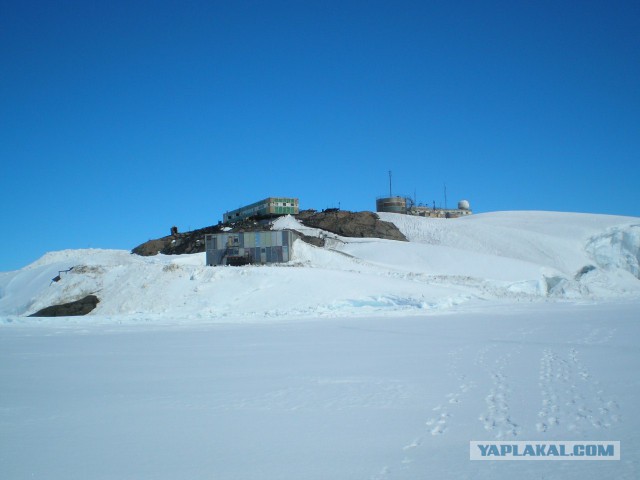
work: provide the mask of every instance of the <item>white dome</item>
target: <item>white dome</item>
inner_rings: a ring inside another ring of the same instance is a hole
[[[458,209],[463,210],[468,210],[470,209],[470,205],[468,201],[466,200],[462,200],[458,202]]]

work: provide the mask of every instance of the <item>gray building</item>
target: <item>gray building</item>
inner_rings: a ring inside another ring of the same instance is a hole
[[[296,239],[300,238],[299,234],[290,230],[264,231],[229,233],[211,234],[205,235],[206,264],[210,266],[225,265],[266,264],[287,262],[291,259],[293,243]]]
[[[286,197],[269,197],[258,202],[227,212],[223,214],[223,223],[232,223],[249,218],[272,218],[288,214],[295,215],[299,213],[299,202],[298,198]]]
[[[389,197],[378,197],[376,200],[376,211],[380,212],[397,213],[417,216],[437,218],[456,218],[472,214],[469,203],[466,199],[458,202],[458,209],[436,208],[434,203],[433,208],[427,206],[417,205],[409,196],[391,196]]]

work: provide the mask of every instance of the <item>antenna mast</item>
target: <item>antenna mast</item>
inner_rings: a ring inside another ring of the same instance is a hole
[[[392,172],[393,171],[389,170],[389,193],[390,191],[389,197],[392,197]]]
[[[444,201],[445,205],[444,206],[446,210],[447,208],[447,197],[446,184],[444,184]]]

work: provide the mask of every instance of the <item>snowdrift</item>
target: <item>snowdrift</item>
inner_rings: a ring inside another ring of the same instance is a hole
[[[52,252],[19,271],[0,273],[0,315],[7,321],[16,321],[46,306],[72,301],[90,294],[98,295],[100,303],[90,316],[105,320],[176,318],[220,321],[272,317],[345,316],[423,313],[473,306],[485,302],[527,302],[557,300],[589,301],[640,297],[640,219],[631,217],[548,212],[498,212],[455,219],[433,219],[394,214],[379,214],[383,220],[395,223],[410,242],[364,238],[346,238],[316,229],[306,228],[291,217],[284,217],[273,223],[276,229],[292,228],[308,235],[325,237],[325,247],[321,248],[297,241],[294,247],[294,258],[290,263],[274,266],[206,267],[204,254],[142,257],[124,251],[91,249]],[[51,282],[60,273],[60,282]]]

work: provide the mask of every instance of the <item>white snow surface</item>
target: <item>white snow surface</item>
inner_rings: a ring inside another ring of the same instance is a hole
[[[640,297],[639,267],[640,251],[640,218],[544,212],[499,212],[456,219],[432,219],[394,214],[380,214],[382,219],[395,223],[410,241],[404,242],[366,238],[347,238],[303,226],[290,216],[275,221],[274,229],[291,228],[309,235],[326,237],[326,248],[320,248],[298,241],[294,244],[292,261],[280,266],[206,267],[204,254],[169,256],[140,257],[124,251],[104,250],[70,250],[50,253],[20,271],[0,273],[0,315],[16,321],[47,306],[72,301],[94,292],[100,299],[98,307],[89,315],[97,320],[155,318],[166,316],[187,320],[245,321],[254,318],[420,314],[490,301],[597,300]],[[51,282],[58,272],[72,268],[71,272],[62,273],[60,282]]]
[[[300,479],[304,480],[487,479],[640,479],[640,418],[635,411],[640,400],[640,346],[639,218],[545,212],[500,212],[446,220],[380,214],[400,227],[410,242],[347,238],[305,227],[289,216],[275,222],[274,228],[290,228],[327,239],[325,249],[295,242],[293,261],[279,266],[206,267],[203,255],[141,257],[122,251],[92,249],[52,252],[19,271],[0,273],[0,479]],[[469,441],[533,441],[546,440],[621,441],[620,461],[469,461]],[[46,306],[78,299],[92,292],[102,299],[95,311],[85,317],[32,318],[25,316]],[[50,279],[73,266],[57,283]]]

